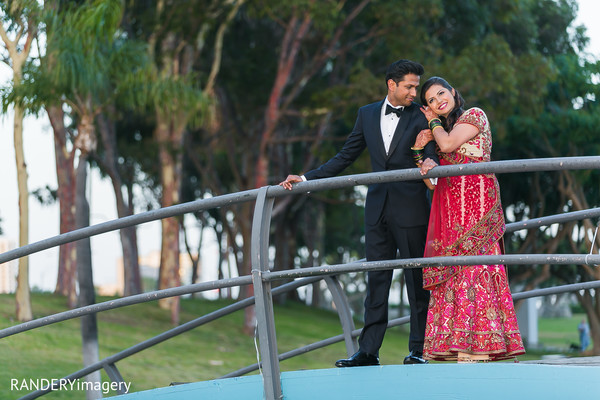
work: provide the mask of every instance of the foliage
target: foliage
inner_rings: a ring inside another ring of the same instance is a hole
[[[426,76],[442,75],[461,92],[468,105],[483,107],[490,119],[494,136],[493,159],[599,155],[597,136],[600,119],[598,100],[600,64],[586,53],[586,29],[574,25],[577,3],[573,0],[463,0],[384,1],[378,0],[259,0],[245,3],[196,0],[169,2],[104,0],[91,14],[84,14],[83,2],[60,1],[49,20],[40,26],[48,36],[48,55],[27,64],[20,96],[7,92],[4,100],[25,102],[34,113],[46,102],[87,95],[99,105],[115,105],[109,116],[114,124],[125,186],[142,185],[147,191],[138,204],[144,208],[156,207],[162,192],[158,154],[167,147],[169,154],[184,156],[182,175],[182,201],[252,189],[262,183],[277,184],[289,173],[301,173],[316,167],[336,153],[354,125],[357,108],[385,97],[384,68],[399,58],[415,59],[425,65]],[[317,263],[334,263],[347,258],[363,258],[362,218],[364,197],[359,190],[341,190],[310,196],[288,196],[275,202],[272,240],[277,250],[273,264],[292,268]],[[566,173],[542,173],[499,176],[508,222],[596,206],[600,197],[598,170]],[[589,221],[554,229],[547,229],[506,238],[509,252],[585,251],[589,246]],[[236,207],[200,216],[233,238],[229,251],[237,257],[243,245],[248,245],[251,208]],[[516,267],[510,272],[516,284],[543,285],[592,279],[580,266],[553,268],[538,266],[525,276]],[[172,125],[185,124],[185,145],[158,143],[153,133],[160,118]],[[369,172],[369,161],[366,154],[344,173]],[[222,61],[214,86],[205,92],[216,60]],[[82,21],[57,19],[70,8]],[[54,39],[65,31],[76,32],[66,44]],[[89,29],[84,21],[100,17],[105,22]],[[216,38],[226,25],[221,49]]]
[[[532,0],[516,2],[497,0],[491,2],[430,0],[419,2],[402,1],[388,2],[374,1],[359,9],[360,2],[310,1],[273,2],[265,0],[248,4],[234,20],[225,38],[222,67],[217,84],[217,123],[194,129],[187,147],[192,150],[197,161],[188,163],[189,184],[195,187],[190,199],[205,192],[217,195],[252,188],[259,145],[283,56],[291,57],[286,42],[286,32],[297,35],[298,52],[278,100],[279,117],[268,146],[270,182],[275,184],[289,173],[301,172],[317,166],[335,153],[352,127],[358,106],[381,99],[385,93],[383,74],[386,66],[398,58],[412,58],[426,66],[426,76],[443,75],[462,92],[469,106],[481,106],[489,114],[494,134],[494,159],[553,156],[551,150],[571,148],[571,155],[598,154],[592,146],[585,146],[594,135],[593,127],[598,126],[592,74],[598,69],[596,63],[582,62],[578,52],[585,48],[585,31],[580,27],[571,30],[576,8],[573,1]],[[351,191],[338,191],[313,197],[310,202],[296,197],[276,208],[275,223],[279,217],[287,221],[278,225],[274,237],[294,237],[296,252],[306,246],[319,248],[321,260],[337,261],[350,250],[351,257],[361,258],[361,236],[362,197]],[[511,208],[518,218],[528,209],[527,217],[542,215],[537,210],[563,210],[559,199],[551,196],[555,181],[546,174],[538,174],[541,180],[533,186],[529,180],[500,177],[505,208]],[[159,23],[151,13],[143,12],[144,3],[135,3],[129,15],[126,30],[151,41],[154,24]],[[161,23],[166,26],[151,43],[160,43],[183,10],[194,13],[204,24],[208,15],[215,10],[211,1],[204,10],[189,11],[187,2],[180,8],[174,7]],[[308,221],[324,219],[322,245],[314,243],[314,224],[303,224],[304,215]],[[202,80],[208,73],[207,62],[201,57],[195,67],[196,79]],[[368,172],[368,157],[363,157],[345,173]],[[351,29],[339,30],[345,19],[355,11],[357,16],[351,23]],[[574,137],[563,133],[576,125],[587,128]],[[311,26],[306,36],[299,36],[300,21],[305,21]],[[598,185],[582,185],[589,191],[586,198],[593,199]],[[291,221],[301,221],[293,235],[281,232],[295,225]],[[185,41],[190,39],[184,23],[179,34]],[[347,229],[348,219],[344,215],[352,215],[353,229]],[[582,174],[586,182],[593,182],[595,175]],[[524,189],[542,187],[546,194]],[[540,207],[540,195],[545,196],[545,206]],[[531,193],[526,200],[522,193]]]

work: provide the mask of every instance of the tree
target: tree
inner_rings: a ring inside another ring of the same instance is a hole
[[[324,2],[308,1],[280,2],[262,1],[248,5],[242,18],[236,19],[225,48],[221,78],[216,88],[220,106],[218,129],[206,130],[208,137],[205,141],[212,148],[205,160],[207,170],[217,169],[222,175],[218,181],[211,175],[204,176],[205,181],[213,182],[214,194],[218,194],[267,185],[272,174],[279,175],[278,166],[285,165],[286,154],[276,143],[283,139],[282,135],[293,133],[304,116],[321,125],[316,130],[327,125],[329,111],[318,105],[303,107],[317,81],[322,82],[324,72],[336,58],[343,58],[353,47],[375,36],[380,26],[373,26],[371,30],[356,29],[356,33],[350,29],[351,24],[363,11],[369,1],[346,2],[328,1]],[[250,275],[250,253],[252,205],[246,204],[232,207],[232,239],[239,238],[238,274]],[[253,309],[247,308],[244,331],[250,334],[254,331]],[[245,287],[243,297],[252,296],[252,287]],[[320,137],[313,141],[311,136],[311,144],[318,148]],[[288,264],[275,263],[280,268],[287,268]],[[291,237],[281,232],[278,238]],[[271,61],[256,63],[257,59]],[[340,72],[334,67],[334,74]],[[276,214],[282,209],[279,205]]]
[[[127,76],[136,72],[132,66],[140,62],[134,43],[123,42],[119,28],[123,11],[120,0],[96,0],[82,3],[48,3],[47,17],[45,21],[46,33],[46,52],[40,59],[39,67],[32,67],[31,80],[20,95],[35,104],[46,106],[54,131],[57,144],[57,159],[64,162],[58,169],[66,178],[67,187],[59,187],[60,200],[70,200],[68,204],[61,204],[61,211],[69,214],[69,230],[89,226],[89,208],[85,192],[88,164],[97,147],[96,128],[96,118],[112,106],[125,86],[119,82],[127,82]],[[76,262],[79,293],[78,306],[90,305],[95,302],[91,257],[90,240],[86,239],[75,244],[68,259]],[[84,364],[88,365],[98,360],[98,344],[96,316],[92,314],[81,319]],[[93,381],[100,381],[100,374],[96,373],[87,378]],[[88,398],[96,398],[101,392],[88,392]],[[115,76],[120,76],[123,80],[115,82]],[[59,177],[59,184],[66,182]]]
[[[122,9],[119,0],[111,3],[101,2],[46,2],[46,14],[43,26],[46,46],[39,59],[26,65],[26,80],[13,95],[25,103],[27,108],[33,112],[38,112],[41,107],[45,108],[54,132],[58,184],[57,196],[60,204],[60,233],[76,229],[76,210],[74,206],[78,193],[76,187],[76,165],[85,166],[91,156],[107,171],[113,183],[119,216],[129,215],[133,212],[131,190],[127,191],[130,200],[125,200],[122,188],[124,184],[116,165],[117,154],[114,145],[114,125],[107,118],[115,108],[115,103],[129,87],[138,68],[143,68],[145,51],[144,47],[133,41],[128,41],[116,30],[119,25],[106,27],[107,31],[113,29],[112,36],[93,27],[87,39],[81,39],[79,31],[86,30],[81,25],[94,23],[109,24],[111,15],[103,14],[101,10],[107,4],[120,15]],[[59,269],[56,292],[66,295],[70,308],[76,305],[76,247],[74,243],[61,246],[59,254]],[[139,293],[140,289],[135,228],[129,228],[121,231],[124,258],[125,290],[127,294]],[[87,15],[72,17],[70,7],[79,5],[96,10]],[[94,157],[97,143],[96,134],[96,121],[101,134],[102,154]],[[82,18],[83,22],[67,21],[73,24],[71,32],[62,24],[69,18]]]
[[[0,24],[0,35],[8,55],[2,60],[13,69],[13,84],[16,91],[22,83],[24,65],[29,57],[33,43],[38,31],[37,25],[40,14],[39,4],[35,1],[24,1],[20,2],[2,3],[0,8],[2,24]],[[14,124],[13,129],[19,200],[19,246],[26,246],[29,242],[29,207],[28,174],[24,155],[23,140],[23,121],[25,113],[24,105],[15,102],[13,106],[14,114]],[[16,297],[16,316],[18,321],[28,321],[33,318],[30,298],[29,277],[29,257],[21,257],[19,261]]]
[[[161,0],[151,9],[143,1],[131,2],[128,12],[130,19],[126,28],[130,35],[148,43],[149,56],[153,63],[153,68],[149,71],[148,80],[153,86],[149,88],[153,125],[153,137],[158,147],[161,207],[166,207],[179,203],[181,198],[183,147],[187,133],[202,120],[209,121],[207,105],[213,94],[214,81],[220,69],[222,41],[225,30],[244,0],[225,3],[218,1],[193,1],[170,4]],[[161,220],[162,231],[161,254],[159,277],[159,289],[179,286],[180,223],[176,217]],[[170,309],[173,323],[178,323],[179,297],[159,300],[159,306]],[[206,53],[211,60],[207,72],[198,79],[195,65],[203,62],[202,56]],[[207,46],[212,38],[214,46]]]
[[[101,138],[99,151],[94,154],[94,158],[101,170],[107,174],[110,178],[115,196],[118,219],[134,214],[133,197],[133,189],[134,179],[128,179],[123,176],[133,176],[132,165],[124,163],[119,163],[120,158],[117,142],[116,113],[113,106],[108,106],[108,113],[101,112],[97,117],[98,130]],[[121,229],[119,232],[122,246],[124,283],[123,296],[129,296],[141,293],[142,288],[138,256],[137,237],[136,226]]]
[[[534,117],[515,115],[508,121],[509,129],[515,140],[520,140],[522,145],[516,150],[516,156],[521,158],[538,157],[573,157],[598,154],[597,133],[596,125],[600,124],[598,97],[600,93],[600,87],[593,79],[593,74],[600,71],[599,64],[582,63],[578,56],[572,53],[554,56],[557,78],[548,85],[548,95],[543,102],[544,111]],[[516,218],[533,218],[570,211],[584,210],[599,205],[598,171],[560,171],[553,173],[537,173],[521,178],[519,183],[506,183],[516,188],[529,185],[529,196],[524,199],[513,199],[512,192],[508,198]],[[512,245],[516,252],[562,252],[588,254],[591,248],[598,248],[600,244],[598,237],[592,242],[596,228],[590,219],[563,225],[557,231],[551,228],[528,232],[526,236],[512,235]],[[526,288],[588,281],[600,279],[599,270],[586,265],[566,267],[544,265],[532,270],[514,273],[515,281],[522,282]],[[587,314],[594,342],[593,353],[600,354],[600,323],[600,298],[594,290],[587,290],[576,294]],[[518,138],[531,138],[525,143]],[[540,124],[546,128],[539,129]]]
[[[445,73],[455,77],[464,74],[463,78],[455,78],[469,105],[481,105],[490,113],[494,138],[494,159],[505,159],[568,156],[598,154],[596,137],[598,87],[592,76],[598,72],[598,63],[585,61],[585,48],[587,41],[584,28],[573,25],[577,9],[574,1],[533,1],[529,2],[494,2],[485,4],[486,10],[473,12],[465,8],[478,6],[475,2],[458,2],[451,5],[461,12],[442,16],[440,24],[435,27],[440,30],[447,61],[443,63]],[[597,172],[578,172],[562,171],[555,173],[542,173],[499,176],[503,200],[509,222],[593,207],[598,201]],[[590,251],[592,226],[589,220],[565,225],[557,229],[550,228],[512,235],[507,243],[510,253],[542,253]],[[546,265],[532,267],[515,266],[509,268],[511,283],[525,289],[594,279],[593,270],[583,266],[562,267]],[[589,320],[597,320],[592,315],[594,291],[578,295],[583,299],[589,296],[587,309]],[[495,39],[487,42],[486,48],[496,48],[496,52],[475,47],[484,41],[477,39],[494,33]],[[478,17],[474,24],[454,24],[462,15]],[[462,35],[460,25],[474,30],[472,35]],[[453,49],[460,41],[463,50],[455,58]],[[511,60],[507,65],[503,65],[503,60]],[[484,21],[484,26],[478,26],[479,21]]]
[[[304,171],[315,166],[316,156],[325,159],[331,154],[329,142],[318,142],[320,129],[341,130],[353,121],[346,110],[355,110],[353,99],[378,99],[380,95],[369,89],[378,87],[374,72],[388,63],[386,56],[401,53],[402,57],[421,61],[426,67],[426,76],[443,75],[462,92],[470,106],[482,106],[493,123],[495,158],[516,158],[523,147],[539,147],[545,142],[529,141],[523,143],[523,137],[535,137],[549,131],[539,128],[560,117],[543,116],[544,120],[535,118],[544,111],[544,103],[539,97],[553,99],[552,86],[562,87],[566,82],[557,81],[557,77],[573,77],[572,71],[559,70],[560,60],[558,55],[572,52],[573,43],[582,44],[581,29],[571,38],[568,28],[574,17],[574,3],[566,1],[542,1],[520,2],[432,1],[419,3],[399,2],[392,7],[369,8],[352,27],[367,37],[361,29],[362,24],[369,26],[393,26],[396,21],[403,20],[403,29],[396,29],[391,32],[380,28],[378,40],[369,46],[354,46],[352,55],[361,59],[353,64],[341,56],[328,60],[327,69],[321,71],[314,81],[321,84],[321,88],[313,88],[306,76],[296,75],[290,80],[301,87],[306,97],[298,97],[296,102],[280,101],[289,107],[271,141],[270,165],[277,171],[280,165],[284,166],[281,180],[293,165],[296,171]],[[326,115],[331,119],[311,132],[311,102],[301,103],[308,98],[314,104],[324,105],[321,115]],[[569,110],[578,99],[595,99],[594,91],[588,87],[565,100],[563,107]],[[518,115],[524,128],[511,130],[513,125],[504,123]],[[284,26],[286,13],[279,10],[274,13],[280,26]],[[340,80],[337,87],[325,79],[330,71]],[[288,206],[282,200],[274,210],[284,216]],[[306,151],[310,142],[320,143],[320,148],[314,152]],[[502,191],[517,195],[528,191],[510,189]],[[297,15],[302,8],[296,3],[289,6]],[[524,134],[525,127],[539,131],[534,135]],[[295,115],[300,116],[305,125],[294,124]],[[544,249],[557,249],[558,242],[553,245],[549,242]],[[565,148],[565,143],[549,146],[554,149]],[[553,187],[546,183],[539,185],[551,192]],[[506,208],[520,202],[505,201]],[[583,67],[581,71],[593,72],[589,65]],[[275,240],[285,236],[279,229]],[[584,204],[568,198],[566,203]],[[554,131],[552,137],[567,137]],[[334,118],[328,111],[339,111]],[[530,200],[535,203],[537,197],[533,193]],[[559,208],[564,210],[566,202],[561,202]],[[563,178],[564,183],[578,180]],[[523,90],[523,88],[539,88],[539,90]],[[302,56],[310,53],[304,48]],[[572,64],[582,63],[574,58]],[[303,32],[299,27],[292,32]],[[286,37],[281,33],[273,37]],[[563,125],[572,119],[564,119]],[[297,151],[303,145],[305,151]],[[311,64],[304,60],[303,65]],[[563,185],[568,192],[568,185]]]
[[[82,228],[89,225],[89,208],[85,191],[89,156],[96,150],[97,142],[95,124],[95,118],[112,98],[111,74],[109,70],[114,63],[126,60],[115,42],[122,12],[119,0],[96,0],[96,1],[73,7],[68,6],[51,15],[47,32],[47,58],[52,60],[51,68],[42,72],[55,91],[69,106],[75,125],[77,134],[73,140],[73,153],[77,153],[77,164],[75,172],[75,228]],[[91,259],[90,240],[86,239],[76,243],[76,253],[79,296],[78,306],[85,306],[95,303],[95,297]],[[84,364],[88,365],[99,360],[96,316],[92,314],[81,319]],[[93,382],[100,382],[101,378],[99,372],[87,378]],[[97,398],[102,396],[99,392],[88,391],[87,398]]]

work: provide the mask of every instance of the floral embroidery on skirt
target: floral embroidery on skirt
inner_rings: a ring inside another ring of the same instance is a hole
[[[433,360],[456,360],[458,352],[489,355],[491,360],[500,360],[510,358],[525,353],[518,326],[504,266],[500,265],[463,266],[462,271],[438,286],[432,291],[429,307],[425,339],[424,357]]]

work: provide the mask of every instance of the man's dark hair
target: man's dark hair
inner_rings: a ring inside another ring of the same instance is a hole
[[[397,83],[403,80],[407,74],[414,74],[420,76],[424,74],[424,67],[420,64],[406,59],[402,59],[395,62],[389,66],[386,72],[386,79],[385,77],[386,86],[389,79],[391,79]]]

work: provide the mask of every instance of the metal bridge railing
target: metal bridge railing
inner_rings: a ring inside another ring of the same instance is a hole
[[[600,255],[578,254],[474,256],[442,257],[367,262],[362,260],[356,262],[283,271],[269,271],[268,255],[270,222],[274,199],[282,196],[385,182],[423,179],[417,168],[337,177],[298,183],[291,193],[278,186],[271,186],[196,201],[130,216],[80,229],[37,242],[0,254],[0,264],[21,257],[84,238],[156,220],[254,200],[256,201],[252,232],[251,256],[252,260],[252,275],[184,286],[136,295],[75,309],[0,330],[0,339],[12,335],[65,320],[129,305],[214,289],[253,284],[255,296],[238,302],[179,326],[62,378],[68,380],[78,379],[94,371],[104,368],[112,381],[124,382],[115,363],[129,356],[191,329],[255,303],[265,397],[269,399],[280,399],[283,395],[281,391],[279,361],[330,344],[344,340],[349,355],[357,349],[355,339],[361,330],[355,330],[347,299],[335,275],[351,272],[399,268],[419,268],[427,266],[495,264],[516,265],[555,264],[560,265],[584,264],[600,265]],[[278,355],[272,299],[274,295],[320,280],[325,278],[339,314],[344,334]],[[477,174],[589,169],[600,169],[600,157],[589,157],[500,161],[456,166],[439,166],[429,172],[428,178]],[[534,219],[506,225],[508,232],[600,216],[600,208],[593,209]],[[518,299],[600,287],[600,281],[515,293],[512,298]],[[54,390],[50,387],[26,395],[21,399],[32,399]],[[237,376],[257,368],[259,363],[224,376]],[[271,285],[275,280],[300,279],[273,289]],[[408,316],[390,321],[390,326],[407,323]]]

